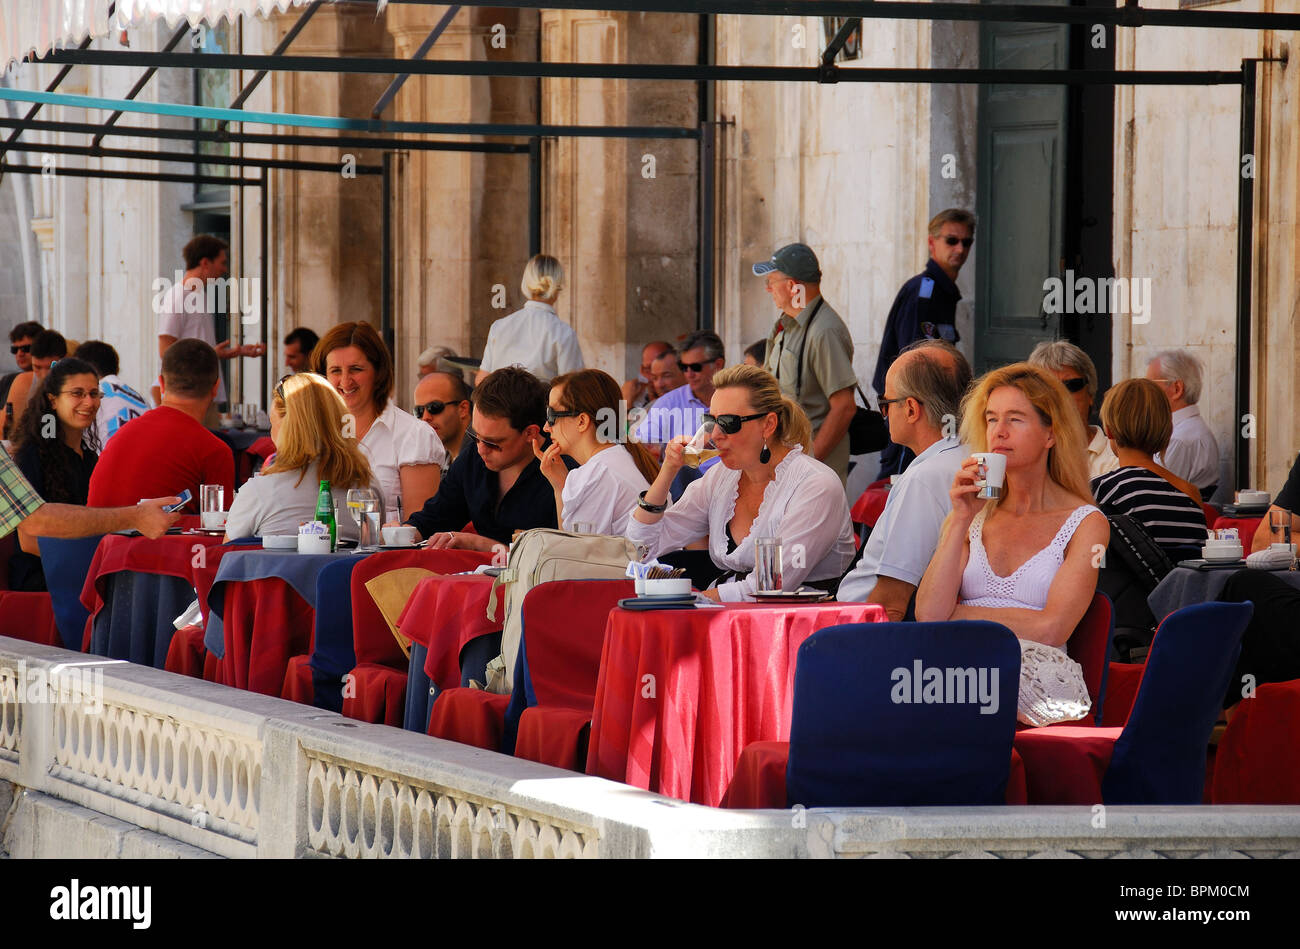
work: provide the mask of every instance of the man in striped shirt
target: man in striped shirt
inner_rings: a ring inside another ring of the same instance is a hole
[[[1141,524],[1154,541],[1175,558],[1188,554],[1190,548],[1199,548],[1206,538],[1206,523],[1197,488],[1156,463],[1153,456],[1167,445],[1173,429],[1172,413],[1162,391],[1154,382],[1144,379],[1130,379],[1117,384],[1107,393],[1100,412],[1102,425],[1121,467],[1092,479],[1091,486],[1099,507],[1108,515],[1125,514]]]

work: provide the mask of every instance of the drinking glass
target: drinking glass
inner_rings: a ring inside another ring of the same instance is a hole
[[[1291,524],[1292,516],[1290,512],[1279,510],[1271,510],[1268,515],[1270,528],[1274,543],[1287,544],[1292,543],[1291,532]]]
[[[346,502],[350,515],[358,527],[359,539],[359,548],[367,548],[378,547],[382,542],[383,504],[378,494],[373,488],[352,488],[347,491]]]
[[[782,540],[778,537],[760,537],[755,539],[755,575],[757,592],[774,592],[783,590],[782,563]]]
[[[208,529],[213,529],[224,526],[224,486],[217,484],[202,484],[200,488],[200,504],[201,526]]]
[[[572,532],[579,534],[596,534],[596,525],[592,522],[584,522],[574,521],[571,526]]]
[[[692,468],[697,468],[704,462],[718,455],[718,451],[714,445],[713,438],[714,423],[706,422],[701,424],[689,443],[683,447],[683,461],[686,466]]]

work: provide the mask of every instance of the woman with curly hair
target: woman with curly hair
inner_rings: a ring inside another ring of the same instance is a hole
[[[84,505],[87,499],[91,474],[98,459],[99,444],[96,423],[101,397],[98,374],[90,363],[74,358],[63,358],[54,362],[43,380],[37,384],[14,431],[15,461],[41,497],[50,502]],[[22,591],[42,591],[46,589],[36,537],[18,528],[20,550],[10,560],[10,589]]]

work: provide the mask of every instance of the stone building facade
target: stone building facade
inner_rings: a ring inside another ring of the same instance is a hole
[[[1299,91],[1294,65],[1260,63],[1255,181],[1251,429],[1235,416],[1234,398],[1239,87],[1123,86],[1084,97],[1029,86],[1024,109],[1060,109],[1057,138],[1017,142],[1030,133],[994,122],[1021,107],[1012,90],[951,84],[716,82],[411,76],[381,118],[407,121],[699,126],[704,121],[716,143],[712,314],[732,360],[769,330],[775,313],[749,266],[783,243],[801,239],[817,249],[825,271],[824,293],[851,327],[859,379],[869,382],[886,314],[900,284],[925,264],[926,221],[941,207],[963,206],[982,211],[974,252],[960,276],[962,346],[978,365],[1058,332],[1076,336],[1096,356],[1109,380],[1142,374],[1152,352],[1173,345],[1193,349],[1208,367],[1202,410],[1219,438],[1227,486],[1233,453],[1246,428],[1254,485],[1276,491],[1300,446],[1296,347],[1299,124],[1290,120]],[[556,309],[578,330],[588,363],[627,379],[648,339],[680,337],[699,323],[701,152],[697,141],[552,136],[542,139],[542,250],[561,258],[570,278]],[[5,175],[0,210],[20,226],[0,236],[2,321],[38,318],[76,338],[100,336],[119,346],[129,378],[150,379],[158,364],[149,307],[151,280],[172,273],[195,222],[185,185]],[[409,404],[417,352],[435,343],[478,356],[492,320],[520,306],[519,277],[528,255],[528,155],[408,150],[392,155],[392,313],[401,405]],[[235,390],[256,401],[278,375],[279,339],[296,324],[323,330],[339,319],[380,319],[382,190],[377,176],[270,171],[267,242],[262,246],[260,192],[231,190],[229,211],[233,272],[258,275],[266,253],[273,364],[238,366]],[[822,18],[678,15],[464,8],[433,47],[429,59],[816,65],[827,40]],[[857,57],[841,67],[1033,67],[1081,50],[1123,69],[1239,70],[1243,57],[1282,58],[1294,51],[1295,36],[1242,30],[1122,29],[1068,36],[1050,29],[995,30],[973,23],[868,20]],[[410,58],[446,9],[428,4],[391,5],[378,18],[371,7],[326,4],[294,42],[290,54]],[[1095,274],[1150,280],[1149,313],[1138,323],[1126,311],[1070,322],[1037,321],[1042,281],[1090,258]],[[368,117],[390,76],[272,73],[246,105],[253,110]],[[243,154],[377,166],[380,151],[246,145]],[[77,68],[60,90],[120,98],[135,78],[135,70]],[[237,41],[245,52],[269,52],[300,14],[296,11],[243,25]],[[998,164],[1039,161],[1046,177],[1040,191],[1007,195]],[[142,99],[193,102],[185,72],[162,70]],[[145,162],[64,156],[60,162],[149,169]],[[23,67],[15,81],[29,89],[49,80],[49,67]],[[132,48],[160,48],[170,31],[161,28],[132,37]],[[1012,323],[1019,334],[994,353],[990,341]],[[1269,9],[1264,1],[1219,3],[1222,9]],[[46,106],[45,115],[81,120],[76,111]],[[185,121],[136,114],[132,125]],[[255,338],[260,317],[234,331]],[[119,139],[120,147],[158,147]]]

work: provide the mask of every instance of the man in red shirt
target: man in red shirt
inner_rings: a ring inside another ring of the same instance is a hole
[[[176,495],[188,488],[194,496],[185,513],[197,513],[200,484],[223,484],[227,507],[234,498],[234,460],[230,448],[201,424],[216,396],[219,371],[217,354],[209,344],[197,339],[181,339],[167,349],[162,358],[162,404],[127,423],[113,436],[100,457],[90,481],[88,507],[131,505],[141,498]]]

